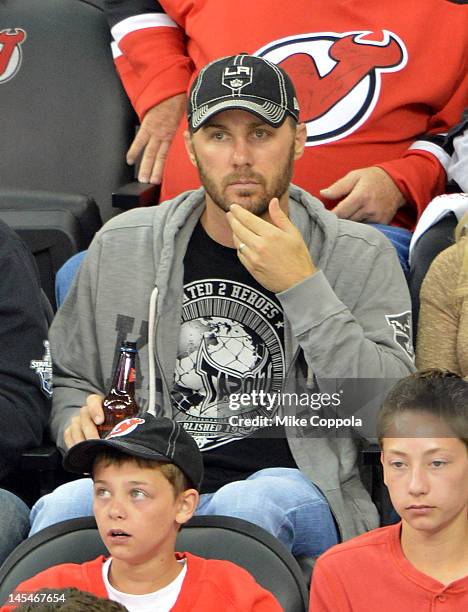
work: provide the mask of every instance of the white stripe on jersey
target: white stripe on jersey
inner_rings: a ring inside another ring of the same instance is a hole
[[[429,141],[420,140],[422,141],[416,141],[409,147],[410,151],[415,149],[425,151],[430,153],[434,155],[439,161],[446,171],[450,160],[450,156],[445,152],[443,148]]]
[[[118,46],[119,45],[115,42],[113,42],[111,43],[111,47],[112,55],[114,60],[122,55],[124,55],[123,54]]]
[[[132,32],[143,29],[154,27],[173,27],[178,28],[178,25],[168,16],[162,13],[143,13],[143,14],[130,17],[123,20],[118,23],[111,29],[111,34],[117,44],[123,37]]]

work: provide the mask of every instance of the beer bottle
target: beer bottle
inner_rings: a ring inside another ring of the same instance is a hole
[[[116,424],[125,419],[137,416],[139,409],[134,397],[135,377],[135,363],[137,351],[135,342],[124,342],[120,349],[120,355],[114,375],[111,388],[103,401],[104,421],[98,428],[99,434],[101,438],[105,437],[114,427]]]

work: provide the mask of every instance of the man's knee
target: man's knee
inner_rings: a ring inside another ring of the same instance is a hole
[[[270,495],[268,490],[257,483],[246,481],[237,481],[225,485],[213,494],[207,504],[202,504],[201,514],[228,516],[242,519],[260,526],[277,537],[279,531],[285,520],[285,509],[281,506],[277,505]],[[289,539],[292,540],[292,534]]]
[[[210,504],[219,514],[231,514],[234,510],[244,516],[249,515],[255,516],[267,512],[281,517],[305,505],[311,506],[315,505],[328,507],[326,500],[316,487],[296,470],[285,470],[280,474],[272,470],[262,470],[249,479],[233,482],[225,485],[213,494]]]
[[[274,535],[296,554],[317,555],[338,541],[337,533],[331,512],[327,501],[317,487],[296,470],[292,470],[287,474],[278,472],[265,475],[266,470],[255,474],[253,478],[224,485],[210,497],[209,503],[203,504],[200,514],[211,514],[232,516],[246,520],[262,527]]]

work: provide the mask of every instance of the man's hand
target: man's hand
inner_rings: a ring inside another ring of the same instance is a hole
[[[146,112],[138,132],[127,154],[127,163],[133,165],[139,156],[142,155],[138,176],[140,182],[157,184],[161,183],[163,171],[169,148],[185,109],[186,103],[186,93],[181,93],[163,101]]]
[[[367,222],[387,224],[391,222],[399,208],[405,204],[405,199],[395,183],[385,171],[377,167],[370,167],[352,171],[326,189],[322,189],[320,193],[325,197],[332,200],[341,199],[340,203],[331,210],[339,217],[361,222]]]
[[[103,397],[96,394],[87,396],[86,405],[80,409],[80,413],[72,418],[69,425],[64,433],[64,440],[68,449],[79,442],[89,439],[99,439],[99,434],[97,426],[104,421],[104,415],[102,405]]]
[[[308,250],[300,233],[281,209],[277,198],[273,198],[270,203],[269,208],[271,223],[257,216],[237,205],[232,205],[227,217],[233,233],[234,243],[238,251],[238,258],[244,266],[260,284],[268,290],[277,293],[284,291],[313,274],[316,270]]]

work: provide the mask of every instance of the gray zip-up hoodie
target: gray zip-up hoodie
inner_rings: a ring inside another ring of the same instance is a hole
[[[54,365],[54,392],[51,428],[59,446],[64,447],[63,432],[72,417],[86,401],[89,393],[105,393],[109,385],[120,343],[126,339],[137,340],[139,349],[139,388],[136,395],[141,407],[154,413],[172,416],[170,394],[176,362],[180,328],[183,291],[183,261],[189,239],[204,208],[204,190],[200,189],[154,207],[129,211],[109,221],[96,236],[66,301],[55,317],[49,334]],[[396,340],[395,330],[385,316],[410,312],[410,301],[406,283],[393,247],[379,231],[364,225],[338,219],[317,200],[298,188],[290,186],[289,216],[301,232],[319,271],[301,283],[278,295],[285,314],[285,348],[287,363],[294,369],[298,352],[316,378],[402,378],[413,370],[412,359]],[[288,429],[288,442],[297,465],[326,495],[344,540],[378,525],[378,515],[358,475],[356,442],[348,438],[303,438],[293,427]]]

